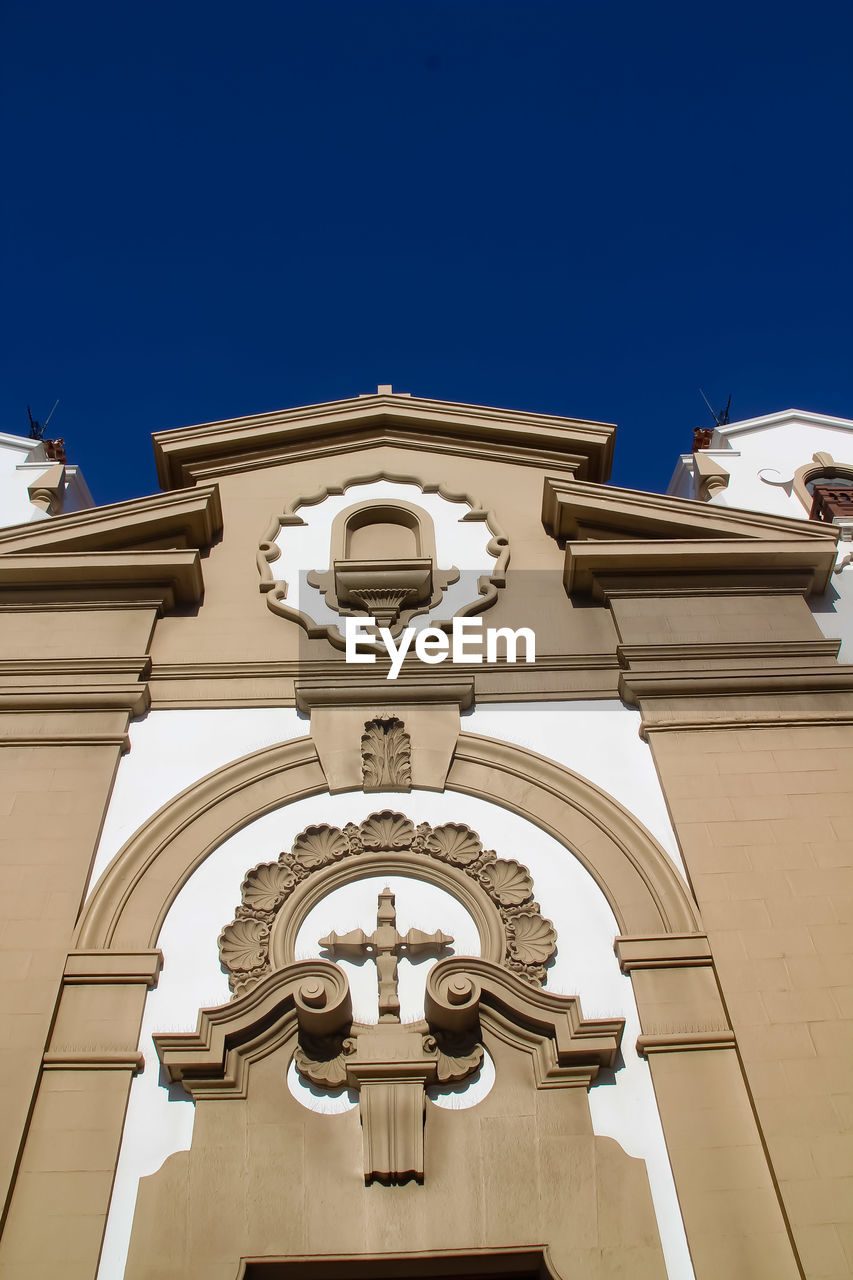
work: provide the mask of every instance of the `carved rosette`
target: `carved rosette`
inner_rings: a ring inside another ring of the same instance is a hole
[[[464,824],[448,823],[433,827],[425,822],[417,827],[402,814],[386,810],[371,815],[359,825],[348,824],[342,829],[324,824],[309,826],[295,840],[291,850],[280,855],[277,862],[260,864],[248,872],[241,887],[241,904],[219,938],[220,959],[234,997],[245,994],[270,973],[270,934],[277,915],[298,884],[333,863],[365,853],[406,851],[453,866],[478,883],[495,904],[503,923],[506,940],[504,965],[532,985],[544,986],[547,966],[556,953],[556,931],[533,900],[533,882],[529,870],[514,859],[499,859],[494,851],[484,850],[478,835]]]

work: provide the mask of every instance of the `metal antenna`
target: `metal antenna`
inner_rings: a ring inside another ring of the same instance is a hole
[[[59,403],[59,399],[57,399],[54,404],[54,405],[44,423],[42,429],[43,434],[46,430],[48,425]]]
[[[703,390],[699,388],[700,394],[713,418],[717,427],[728,425],[730,421],[730,410],[732,398],[730,393],[726,406],[722,409],[718,413],[714,411]]]
[[[39,422],[33,418],[30,406],[27,404],[27,409],[30,427],[29,430],[29,439],[41,440],[43,436],[43,428]]]
[[[42,440],[48,424],[53,415],[60,400],[57,399],[44,424],[40,424],[38,420],[34,419],[29,405],[27,405],[27,409],[29,420],[29,439]]]

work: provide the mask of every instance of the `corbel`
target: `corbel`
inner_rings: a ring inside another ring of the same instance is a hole
[[[693,462],[694,476],[696,480],[696,496],[699,501],[707,502],[728,486],[731,474],[705,452],[700,451],[693,454]]]
[[[30,502],[49,516],[55,516],[62,511],[66,484],[65,479],[65,466],[61,463],[56,463],[39,476],[27,490]]]

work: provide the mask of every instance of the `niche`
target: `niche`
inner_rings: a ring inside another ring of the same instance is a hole
[[[324,592],[327,605],[340,614],[367,614],[376,618],[377,624],[399,632],[414,614],[425,612],[438,604],[444,591],[459,576],[457,569],[441,570],[437,567],[433,522],[427,512],[401,500],[361,502],[343,511],[333,521],[330,542],[330,569],[322,573],[312,571],[308,576],[308,584]]]

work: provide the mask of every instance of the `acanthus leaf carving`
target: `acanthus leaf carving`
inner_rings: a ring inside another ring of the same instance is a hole
[[[440,1084],[458,1083],[479,1070],[483,1063],[484,1049],[476,1035],[449,1037],[437,1030],[424,1038],[424,1050],[429,1053],[435,1053],[437,1061],[436,1077]]]
[[[294,1053],[294,1062],[299,1073],[306,1079],[319,1087],[334,1090],[347,1086],[346,1059],[355,1052],[357,1045],[357,1035],[330,1037],[313,1037],[301,1032],[299,1043]]]
[[[365,792],[384,790],[411,790],[411,741],[402,721],[391,715],[381,715],[365,723],[365,731],[361,739],[363,786]]]

